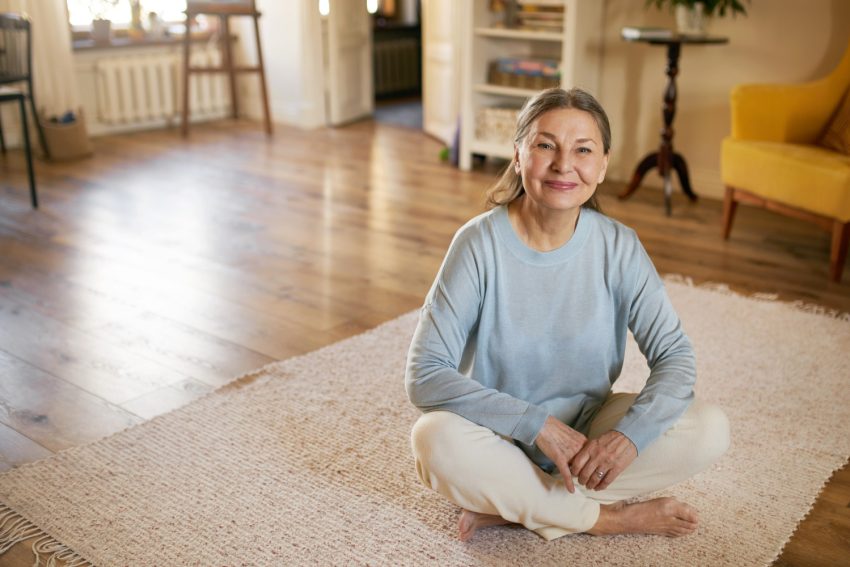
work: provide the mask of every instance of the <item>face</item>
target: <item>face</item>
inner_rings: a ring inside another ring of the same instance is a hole
[[[539,207],[561,211],[576,210],[592,196],[598,184],[603,181],[609,158],[604,152],[601,132],[593,116],[585,111],[572,108],[551,110],[543,114],[532,124],[526,137],[515,149],[515,166],[517,174],[521,176],[526,195]]]

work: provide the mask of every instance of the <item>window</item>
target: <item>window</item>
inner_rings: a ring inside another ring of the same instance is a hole
[[[131,13],[130,0],[67,0],[69,19],[72,26],[89,28],[92,20],[97,18],[108,19],[120,26],[129,26],[131,19]],[[143,16],[143,21],[147,21],[147,14],[154,12],[158,14],[161,20],[169,22],[185,21],[186,0],[139,0],[141,5],[141,12]]]

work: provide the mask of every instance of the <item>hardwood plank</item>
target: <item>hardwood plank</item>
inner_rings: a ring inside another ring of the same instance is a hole
[[[122,409],[61,379],[40,370],[4,352],[0,351],[0,409],[0,423],[20,433],[49,451],[57,451],[97,440],[141,422],[137,416]],[[0,441],[0,448],[5,446]]]
[[[43,315],[32,309],[0,296],[0,349],[10,354],[34,367],[62,378],[84,390],[114,404],[119,404],[181,380],[181,375],[132,353],[119,352],[109,341],[104,341]]]
[[[214,390],[210,385],[191,379],[186,379],[178,383],[170,385],[125,403],[121,406],[128,411],[145,419],[150,419],[183,406]]]
[[[6,296],[20,303],[25,303],[48,316],[110,343],[122,350],[129,351],[212,386],[221,386],[235,376],[271,362],[271,358],[165,318],[124,303],[113,301],[108,297],[85,288],[53,278],[40,277],[36,278],[16,273],[0,261],[0,283]],[[53,298],[65,296],[63,301],[57,302]]]
[[[3,423],[0,423],[0,472],[6,471],[19,465],[40,460],[49,456],[53,453],[12,428]]]

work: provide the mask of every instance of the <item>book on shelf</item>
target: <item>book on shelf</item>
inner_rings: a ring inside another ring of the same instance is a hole
[[[642,27],[626,26],[621,29],[621,36],[625,39],[666,39],[674,37],[674,33],[671,29],[656,27]]]
[[[519,2],[519,9],[515,15],[515,22],[518,28],[527,30],[540,31],[562,32],[564,20],[564,4],[561,2],[542,2],[539,0]]]

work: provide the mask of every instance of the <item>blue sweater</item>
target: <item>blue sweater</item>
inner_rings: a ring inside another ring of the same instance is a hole
[[[628,328],[633,334],[651,370],[645,387],[615,429],[625,434],[640,452],[676,422],[691,402],[696,374],[693,350],[654,267],[634,231],[612,219],[588,209],[582,209],[573,237],[563,246],[547,253],[530,249],[514,232],[505,207],[498,207],[469,221],[455,236],[424,305],[409,353],[405,382],[409,399],[422,411],[447,410],[512,439],[543,469],[551,472],[553,465],[533,443],[549,414],[586,435],[590,423],[622,370]]]

